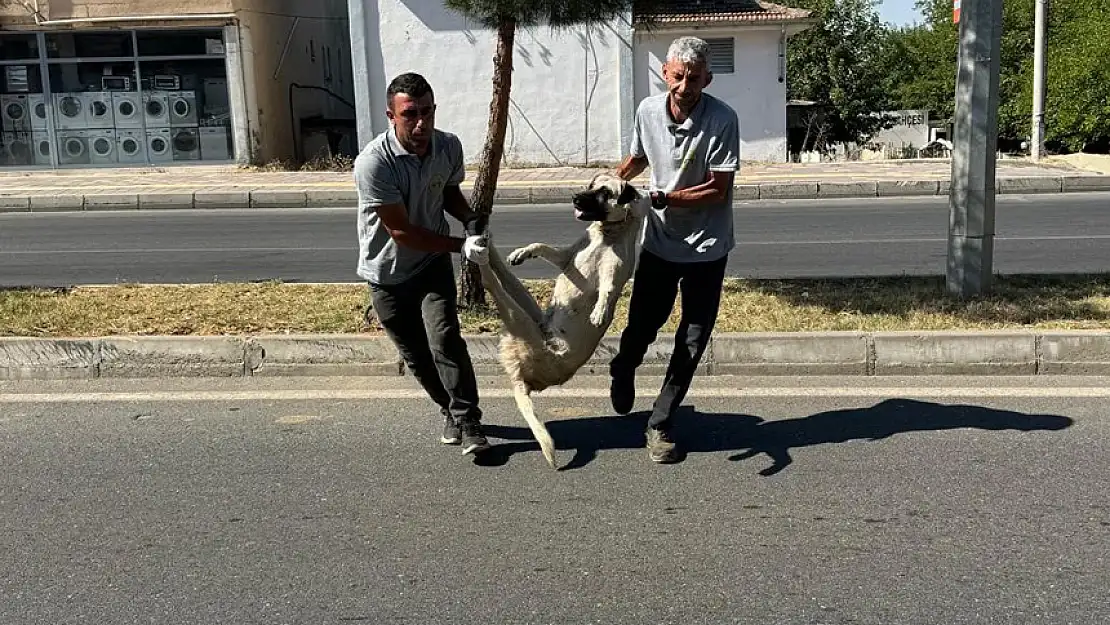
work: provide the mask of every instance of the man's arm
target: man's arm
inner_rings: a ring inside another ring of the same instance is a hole
[[[739,158],[740,148],[738,120],[734,113],[710,142],[708,158],[709,174],[707,180],[695,186],[673,191],[666,196],[668,206],[681,209],[696,209],[706,206],[719,205],[727,199],[729,191],[733,184],[739,167]]]
[[[484,229],[480,221],[482,216],[472,210],[465,196],[458,185],[447,185],[444,190],[444,210],[464,225],[465,231],[469,234],[481,234]]]
[[[463,240],[439,234],[409,222],[403,196],[396,183],[393,172],[381,154],[369,151],[357,157],[353,173],[359,200],[360,219],[369,219],[372,214],[377,215],[383,227],[398,245],[417,250],[435,253],[449,252],[456,253],[463,249]]]
[[[623,180],[630,181],[642,173],[649,166],[649,162],[641,134],[643,114],[643,101],[636,111],[629,151],[629,155],[617,168],[616,175]]]
[[[732,185],[735,178],[735,172],[711,171],[707,180],[699,185],[667,193],[667,203],[669,207],[693,209],[709,205],[718,205],[727,199],[729,189]]]
[[[409,222],[405,208],[403,204],[388,204],[380,206],[375,209],[384,227],[394,241],[403,246],[425,252],[438,253],[446,252],[453,253],[460,253],[463,248],[464,239],[455,237],[444,236]]]
[[[465,232],[469,235],[475,235],[484,234],[488,216],[479,214],[473,211],[460,187],[465,177],[464,157],[461,142],[457,137],[452,137],[448,144],[448,154],[453,165],[451,174],[444,188],[443,199],[444,210],[463,224]]]
[[[647,168],[649,163],[646,156],[636,157],[632,156],[628,156],[618,167],[616,171],[616,175],[623,180],[630,181],[639,175]]]

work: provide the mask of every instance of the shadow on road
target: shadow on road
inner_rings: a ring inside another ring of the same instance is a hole
[[[890,399],[869,408],[827,411],[800,418],[766,421],[756,416],[740,414],[702,413],[687,407],[677,416],[674,437],[686,453],[737,451],[728,460],[741,462],[765,454],[773,464],[758,472],[767,477],[780,472],[793,462],[790,451],[797,448],[856,440],[877,441],[902,433],[970,428],[983,430],[1054,431],[1065,429],[1074,424],[1071,418],[1055,415],[1038,415],[966,405],[948,405],[905,399]],[[574,451],[574,457],[561,470],[581,468],[590,463],[601,450],[643,448],[647,413],[642,412],[622,417],[614,416],[571,419],[549,421],[547,425],[559,449]],[[503,466],[515,454],[540,450],[527,427],[487,425],[485,429],[490,437],[519,442],[497,444],[481,459],[481,465]]]

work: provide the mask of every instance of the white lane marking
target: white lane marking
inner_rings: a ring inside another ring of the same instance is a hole
[[[350,252],[350,246],[343,247],[266,247],[246,248],[242,247],[226,248],[148,248],[126,249],[77,249],[0,251],[0,255],[25,256],[70,254],[75,255],[192,253],[272,253],[295,252]],[[864,239],[779,241],[771,240],[737,240],[737,246],[808,246],[831,245],[882,244],[930,243],[946,243],[946,238],[886,238]],[[994,241],[1059,241],[1110,240],[1110,234],[1096,235],[1020,236],[996,236]],[[499,242],[499,247],[510,248],[526,245]]]
[[[829,387],[695,388],[687,395],[696,398],[775,398],[798,397],[855,398],[1110,398],[1110,388],[1088,387],[904,387],[871,387],[867,388]],[[0,404],[28,403],[164,402],[237,401],[297,401],[405,399],[425,399],[426,395],[421,389],[299,390],[115,392],[43,393],[0,393]],[[587,398],[609,398],[608,388],[552,389],[536,394],[536,398],[576,399]],[[483,398],[512,398],[512,392],[507,389],[486,389],[481,392]]]
[[[351,251],[350,245],[342,247],[266,247],[248,248],[244,247],[224,248],[148,248],[126,249],[73,249],[0,251],[0,254],[13,255],[31,255],[60,254],[83,255],[116,254],[188,253],[258,253],[293,252]]]
[[[948,239],[932,237],[934,238],[890,238],[868,239],[833,240],[770,241],[745,241],[737,240],[737,246],[790,245],[837,245],[860,244],[891,244],[914,243],[945,243]],[[1110,239],[1110,234],[1104,235],[1065,235],[1043,236],[996,236],[994,241],[1015,241],[1019,242],[1034,241],[1064,241],[1105,240]]]

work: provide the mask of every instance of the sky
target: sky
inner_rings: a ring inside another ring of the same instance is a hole
[[[880,19],[884,22],[890,22],[900,26],[922,21],[922,17],[916,10],[914,0],[882,0],[879,9]]]

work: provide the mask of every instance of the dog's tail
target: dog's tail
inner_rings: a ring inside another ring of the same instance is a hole
[[[520,410],[539,445],[544,456],[551,467],[556,468],[555,445],[551,436],[543,422],[535,415],[533,403],[527,388],[517,383],[514,387],[514,397]]]

